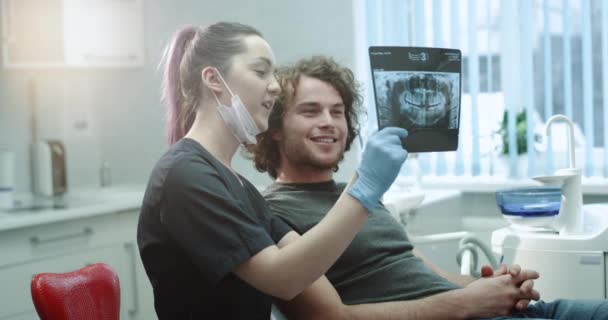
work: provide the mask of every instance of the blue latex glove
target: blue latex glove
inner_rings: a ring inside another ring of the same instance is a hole
[[[375,209],[378,204],[379,200],[392,184],[396,178],[403,164],[407,157],[407,152],[402,146],[401,140],[406,137],[408,133],[405,129],[394,127],[387,127],[371,136],[366,145],[363,153],[361,162],[357,170],[358,178],[348,191],[348,193],[360,202],[367,210],[369,214]]]

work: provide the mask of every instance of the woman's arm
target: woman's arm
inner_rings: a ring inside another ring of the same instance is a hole
[[[284,300],[290,300],[300,293],[323,275],[348,246],[367,219],[368,215],[367,210],[356,200],[345,191],[323,220],[300,237],[294,232],[287,233],[283,246],[271,246],[262,250],[248,260],[237,267],[235,274],[256,288],[266,293]],[[353,179],[346,190],[351,186]]]
[[[338,320],[343,319],[347,319],[345,307],[337,292],[325,276],[321,276],[318,280],[313,283],[310,287],[290,301],[276,299],[275,303],[283,313],[287,315],[290,320],[307,319],[333,319]],[[290,232],[278,244],[279,249],[296,240],[301,236],[294,232]]]

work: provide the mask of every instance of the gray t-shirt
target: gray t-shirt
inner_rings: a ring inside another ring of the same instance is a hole
[[[338,292],[345,304],[355,304],[416,299],[458,288],[460,288],[434,272],[424,264],[422,260],[412,254],[413,246],[409,241],[403,227],[391,216],[384,206],[380,205],[370,216],[363,228],[338,260],[329,270],[326,275]],[[319,183],[272,184],[263,193],[270,206],[272,212],[281,218],[298,233],[303,234],[320,221],[332,207],[339,197],[345,187],[344,183],[336,184],[333,180]]]

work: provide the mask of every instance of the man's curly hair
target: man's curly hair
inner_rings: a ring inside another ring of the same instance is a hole
[[[281,93],[274,105],[268,120],[268,130],[257,136],[258,140],[257,144],[249,149],[253,154],[256,169],[261,172],[268,172],[272,178],[277,178],[277,170],[280,164],[280,156],[279,143],[272,138],[273,134],[282,130],[282,120],[287,108],[295,96],[299,81],[302,76],[306,76],[324,81],[336,89],[340,95],[345,106],[345,113],[348,131],[345,148],[348,152],[354,139],[359,133],[358,115],[363,101],[360,91],[360,86],[357,82],[351,70],[338,64],[333,58],[321,56],[315,56],[307,59],[303,59],[292,65],[283,66],[277,69],[276,76],[282,88]],[[337,165],[334,171],[338,170]]]

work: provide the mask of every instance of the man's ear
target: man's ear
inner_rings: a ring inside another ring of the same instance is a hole
[[[201,80],[204,85],[217,94],[222,92],[224,87],[222,82],[218,75],[218,70],[212,67],[208,66],[203,68],[201,72]]]

